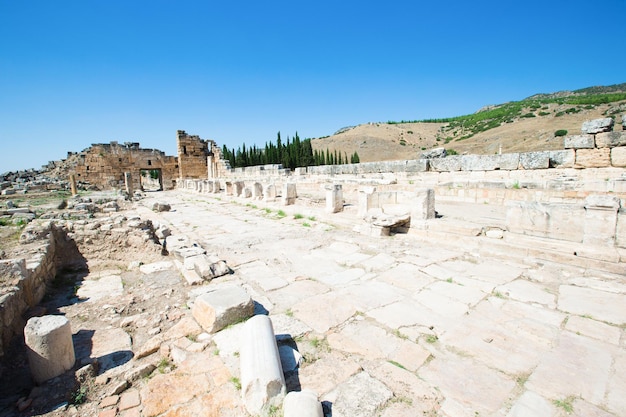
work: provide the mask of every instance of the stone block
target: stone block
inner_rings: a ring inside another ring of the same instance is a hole
[[[576,153],[575,154],[575,150],[567,150],[549,151],[549,161],[550,167],[555,168],[570,168],[574,166]]]
[[[335,213],[343,211],[343,198],[342,185],[338,184],[330,185],[325,187],[326,191],[326,206],[325,211],[328,213]]]
[[[251,317],[254,312],[254,304],[251,298],[243,288],[234,286],[227,286],[199,296],[195,300],[192,310],[192,314],[196,321],[209,333],[215,333],[232,324],[234,324]]]
[[[370,209],[374,208],[373,199],[376,189],[375,187],[368,186],[359,188],[358,201],[358,216],[361,217],[365,216]]]
[[[589,195],[585,201],[585,210],[583,244],[587,245],[604,246],[615,246],[616,237],[618,210],[620,206],[620,201],[618,197],[606,195]]]
[[[572,135],[564,137],[564,149],[594,149],[595,145],[594,135]]]
[[[405,161],[405,164],[403,168],[404,168],[405,172],[424,172],[428,171],[429,166],[429,162],[428,159],[427,159],[419,158],[421,159],[413,160],[409,160]]]
[[[626,131],[615,131],[613,132],[609,132],[597,133],[595,141],[597,148],[610,147],[610,148],[617,147],[626,146]]]
[[[447,153],[445,148],[441,147],[437,148],[434,148],[425,152],[421,153],[421,158],[424,159],[441,158],[446,157]]]
[[[435,218],[435,193],[434,189],[418,189],[414,197],[415,199],[413,204],[411,204],[411,218],[415,220],[424,220],[431,219]]]
[[[492,156],[497,162],[499,169],[504,170],[514,170],[518,169],[519,164],[520,154],[518,153],[509,153],[505,154],[501,154]]]
[[[171,210],[171,206],[169,204],[163,203],[159,203],[157,202],[153,204],[152,210],[158,212],[162,212],[169,211]]]
[[[252,187],[252,198],[256,200],[261,200],[263,197],[263,187],[261,183],[255,182]]]
[[[506,223],[509,231],[513,233],[557,239],[575,242],[582,242],[583,236],[582,220],[585,215],[584,209],[581,205],[573,204],[550,204],[535,202],[524,202],[516,201],[507,203],[506,214]]]
[[[242,399],[249,414],[256,415],[267,413],[272,406],[279,406],[282,402],[286,392],[286,387],[279,353],[271,320],[267,315],[256,315],[248,320],[243,327],[241,339],[240,362]]]
[[[296,187],[296,183],[285,183],[283,186],[281,201],[281,205],[291,205],[295,204],[295,201],[297,196]]]
[[[598,119],[588,120],[583,123],[581,129],[582,133],[590,134],[594,134],[602,132],[610,132],[613,128],[614,122],[613,118],[602,118]]]
[[[460,155],[454,155],[452,156],[448,156],[444,158],[437,158],[429,160],[429,163],[431,171],[442,172],[449,172],[460,171],[462,164],[462,160]]]
[[[324,417],[323,409],[316,393],[307,389],[298,392],[296,391],[289,392],[285,397],[283,403],[283,417]]]
[[[270,202],[275,201],[277,195],[276,188],[274,184],[269,184],[264,187],[263,193],[264,197],[264,201]]]
[[[27,347],[27,354],[32,376],[36,383],[40,384],[63,373],[72,368],[75,362],[75,356],[71,329],[69,321],[65,316],[50,316],[34,317],[29,319],[24,330],[25,343]]]
[[[236,181],[234,184],[234,195],[238,197],[242,196],[243,192],[245,186],[243,181]]]
[[[462,155],[461,158],[461,171],[492,171],[499,168],[498,161],[494,155]]]
[[[617,218],[616,237],[616,245],[621,248],[626,248],[626,209],[619,209]]]
[[[595,149],[580,149],[576,150],[575,168],[598,168],[609,167],[611,163],[610,158],[610,148],[597,148]]]
[[[549,168],[549,152],[528,152],[526,153],[520,153],[519,159],[521,168],[526,170],[537,169],[545,169]]]

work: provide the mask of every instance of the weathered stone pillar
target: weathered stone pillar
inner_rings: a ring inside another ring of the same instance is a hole
[[[323,409],[321,403],[319,402],[317,394],[310,390],[306,389],[299,392],[295,391],[289,392],[286,396],[283,402],[283,417],[323,417]]]
[[[359,189],[358,210],[358,216],[361,217],[365,216],[370,209],[374,208],[373,201],[374,194],[376,191],[376,187],[362,187]]]
[[[65,372],[73,367],[75,361],[75,357],[70,324],[67,318],[63,316],[48,315],[29,319],[24,329],[24,336],[31,373],[36,383],[40,384]]]
[[[73,196],[77,195],[76,176],[75,174],[70,174],[69,177],[70,187],[72,196]]]
[[[221,190],[221,185],[220,181],[216,180],[217,181],[213,181],[213,193],[219,193]]]
[[[264,193],[264,201],[269,202],[271,202],[275,201],[276,197],[276,188],[274,184],[269,184],[264,187],[263,195]]]
[[[604,246],[615,246],[617,222],[617,216],[620,205],[620,200],[618,197],[606,195],[591,195],[586,198],[584,207],[585,213],[583,239],[583,244],[587,245]]]
[[[229,195],[233,195],[233,183],[229,181],[227,181],[225,182],[226,188],[226,194]]]
[[[252,191],[252,195],[253,199],[257,200],[261,200],[263,197],[263,188],[261,183],[256,182],[253,184]]]
[[[264,315],[256,315],[248,320],[243,327],[241,339],[240,362],[242,396],[244,404],[248,412],[253,415],[258,415],[268,411],[270,407],[280,405],[285,395],[286,387],[272,323],[269,317]]]
[[[214,157],[213,155],[209,155],[208,157],[207,155],[207,178],[213,178],[215,177],[214,164]]]
[[[297,198],[296,185],[293,183],[285,183],[283,186],[282,198],[281,201],[282,205],[291,205],[295,204],[296,196]]]
[[[244,182],[242,181],[236,181],[234,185],[235,185],[235,190],[234,192],[236,197],[242,196],[244,187]]]
[[[124,176],[125,188],[126,192],[130,199],[131,198],[132,198],[134,190],[133,189],[132,176],[130,172],[124,172]]]
[[[415,203],[411,206],[411,218],[414,220],[425,220],[435,218],[435,194],[434,189],[419,189],[416,193],[416,199]]]
[[[331,213],[335,213],[343,211],[343,200],[342,185],[338,184],[328,185],[325,187],[326,191],[326,212]]]
[[[252,191],[250,187],[244,187],[242,194],[243,197],[246,198],[251,198],[252,196]]]

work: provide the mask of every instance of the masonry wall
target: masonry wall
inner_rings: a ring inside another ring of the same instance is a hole
[[[36,250],[30,259],[20,259],[0,260],[0,276],[11,281],[8,285],[3,285],[0,289],[0,356],[4,355],[6,349],[11,339],[22,332],[27,318],[25,314],[29,309],[36,306],[43,298],[46,291],[46,287],[55,277],[60,268],[77,260],[80,256],[72,240],[68,238],[67,234],[50,223],[48,228],[43,234],[40,247]]]
[[[175,188],[178,171],[178,162],[176,157],[166,155],[161,151],[153,149],[143,149],[139,147],[139,143],[118,144],[116,141],[108,144],[94,144],[89,148],[79,154],[80,160],[75,169],[78,181],[86,182],[100,189],[124,188],[124,172],[131,172],[133,188],[137,190],[141,188],[140,177],[141,170],[160,170],[163,188],[168,189]]]

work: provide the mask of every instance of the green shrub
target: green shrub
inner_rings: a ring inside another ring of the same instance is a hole
[[[531,113],[527,113],[520,116],[522,118],[532,118],[537,116],[534,113],[530,112]]]
[[[568,132],[567,130],[563,129],[558,129],[554,134],[555,137],[559,137],[566,136]]]
[[[446,154],[449,155],[458,155],[458,152],[453,149],[446,149]]]

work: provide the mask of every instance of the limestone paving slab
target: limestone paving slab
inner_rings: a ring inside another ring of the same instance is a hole
[[[427,287],[413,295],[413,298],[422,305],[423,305],[439,315],[448,318],[457,318],[463,316],[469,312],[469,306],[465,303],[458,301],[453,298],[443,295],[440,293]]]
[[[270,269],[264,262],[259,261],[244,265],[238,268],[237,273],[242,276],[244,280],[252,281],[259,285],[264,291],[268,291],[278,289],[288,285],[288,281],[277,275],[275,270]]]
[[[404,297],[392,286],[385,283],[374,281],[366,281],[364,282],[356,282],[338,289],[338,293],[345,296],[360,312],[364,312],[398,301]]]
[[[566,325],[565,323],[565,328],[573,333],[581,334],[595,339],[616,345],[619,345],[621,334],[622,332],[619,327],[609,325],[589,318],[577,316],[569,316]]]
[[[474,306],[489,294],[481,290],[463,284],[459,282],[459,277],[457,276],[452,282],[442,281],[437,281],[427,286],[424,290],[432,291],[438,294],[470,306]]]
[[[339,353],[334,353],[333,355],[321,358],[310,364],[306,364],[301,368],[298,375],[301,386],[313,390],[321,395],[325,394],[347,379],[361,370],[361,366],[356,361],[349,357]]]
[[[330,275],[324,276],[317,279],[327,285],[336,287],[349,284],[350,283],[361,278],[365,275],[365,270],[360,268],[349,268],[337,273]]]
[[[104,298],[109,298],[113,299],[123,294],[123,288],[121,275],[109,275],[96,279],[88,279],[83,281],[76,292],[78,298],[90,302],[94,302]]]
[[[368,311],[366,315],[376,320],[387,327],[394,329],[418,325],[430,328],[444,329],[448,327],[450,323],[450,319],[443,317],[429,309],[410,299],[404,299],[394,303]]]
[[[323,283],[310,279],[305,279],[292,282],[285,286],[276,290],[267,292],[266,295],[272,302],[278,311],[284,311],[290,308],[295,304],[304,299],[319,295],[329,291],[329,287]]]
[[[612,360],[611,349],[604,343],[564,331],[560,336],[558,346],[543,356],[541,361],[526,383],[526,387],[548,397],[557,399],[571,396],[580,397],[594,404],[602,404],[606,393]]]
[[[595,319],[618,325],[626,324],[626,294],[618,294],[587,288],[583,288],[570,285],[563,285],[559,287],[558,308],[563,311],[584,316],[590,316]]]
[[[399,289],[403,289],[412,292],[419,290],[434,281],[434,279],[421,271],[419,266],[408,263],[401,263],[396,266],[386,271],[384,271],[378,274],[375,279],[378,281],[384,282],[393,286]]]
[[[367,372],[360,372],[343,383],[335,389],[322,397],[322,401],[330,401],[332,404],[332,413],[333,417],[373,417],[376,410],[392,398],[393,394],[383,383],[372,377]]]
[[[549,308],[556,308],[556,296],[550,293],[547,287],[521,279],[517,279],[513,281],[497,287],[494,290],[501,293],[506,296],[519,301],[535,303],[545,305]]]
[[[552,402],[532,391],[525,391],[515,402],[506,417],[518,417],[541,416],[550,417],[557,416],[559,412]]]
[[[325,293],[304,300],[298,303],[293,306],[293,312],[296,317],[303,322],[319,333],[324,333],[330,329],[344,322],[358,311],[356,307],[348,300],[336,293]]]
[[[608,382],[607,397],[607,408],[618,415],[626,415],[626,354],[622,348],[615,356],[613,366],[613,372]]]
[[[383,271],[387,270],[393,266],[397,263],[395,257],[389,255],[384,253],[380,253],[363,261],[358,265],[368,272],[377,271]]]
[[[442,407],[444,413],[448,409],[456,410],[447,415],[483,415],[493,415],[511,395],[516,386],[515,381],[483,364],[479,364],[469,358],[450,356],[438,356],[418,371],[418,375],[433,386],[437,386],[445,398]]]

